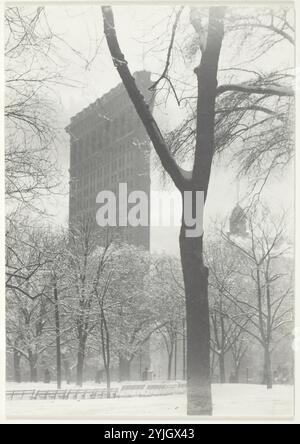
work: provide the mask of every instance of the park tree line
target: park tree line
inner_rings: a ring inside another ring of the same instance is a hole
[[[106,381],[109,389],[112,380],[125,381],[131,379],[131,365],[140,355],[149,341],[163,350],[168,364],[163,379],[184,379],[186,375],[186,318],[182,269],[178,258],[164,254],[151,254],[143,249],[120,242],[117,238],[90,225],[59,233],[46,229],[28,228],[28,220],[23,223],[11,223],[7,228],[6,278],[7,298],[7,350],[13,371],[10,375],[17,382],[21,382],[25,373],[33,383],[44,377],[42,371],[50,367],[59,388],[65,382],[73,382],[80,386],[86,381],[85,370],[87,366],[102,371],[102,381]],[[291,348],[293,325],[293,277],[291,271],[291,247],[283,236],[284,218],[278,219],[262,206],[261,221],[257,218],[258,210],[248,213],[248,232],[244,237],[233,236],[219,225],[215,225],[213,236],[209,237],[205,246],[205,256],[211,271],[209,282],[210,325],[211,335],[210,349],[212,376],[216,373],[221,384],[230,381],[227,366],[234,372],[234,381],[239,382],[242,365],[255,347],[263,357],[263,365],[255,379],[272,389],[274,369],[272,359],[276,348],[286,344]],[[175,369],[179,358],[182,362],[182,375]],[[183,344],[180,358],[176,355],[178,342]]]

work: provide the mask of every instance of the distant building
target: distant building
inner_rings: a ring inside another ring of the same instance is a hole
[[[143,126],[128,96],[123,84],[119,85],[72,118],[66,130],[70,137],[70,186],[69,209],[69,221],[70,227],[88,221],[96,224],[96,214],[98,207],[96,203],[96,196],[101,191],[115,191],[118,196],[119,183],[128,183],[128,192],[133,190],[144,191],[150,197],[150,144]],[[123,227],[118,229],[118,236],[123,241],[150,249],[150,227]],[[152,106],[149,88],[151,81],[149,72],[143,71],[134,74],[135,79],[147,102]]]
[[[242,208],[238,203],[233,210],[230,219],[230,233],[231,235],[244,237],[247,236],[247,220],[245,211]]]

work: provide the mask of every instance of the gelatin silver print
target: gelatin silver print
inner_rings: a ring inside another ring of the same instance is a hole
[[[164,4],[39,3],[6,3],[4,13],[6,236],[5,278],[6,308],[6,416],[8,421],[95,420],[162,420],[166,422],[217,420],[294,418],[295,357],[297,349],[294,294],[294,198],[295,100],[297,88],[295,62],[295,11],[292,3],[268,5]],[[154,429],[144,433],[107,426],[104,437],[136,441],[142,436],[151,439],[196,438],[194,429],[176,429]]]

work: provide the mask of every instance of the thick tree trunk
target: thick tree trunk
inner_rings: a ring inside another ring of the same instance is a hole
[[[37,362],[37,358],[36,354],[35,354],[30,351],[29,354],[29,360],[30,378],[30,382],[38,382],[38,375]]]
[[[174,359],[174,378],[176,382],[177,379],[177,362],[178,352],[177,335],[175,335],[175,342]]]
[[[111,360],[110,351],[110,336],[108,327],[105,316],[105,313],[103,309],[103,306],[101,306],[101,317],[100,324],[101,336],[102,356],[106,375],[107,391],[107,398],[109,399],[111,396],[111,383],[110,364]]]
[[[59,309],[58,292],[56,286],[54,288],[55,314],[55,319],[56,341],[56,353],[57,375],[57,389],[61,390],[62,382],[62,362],[61,349],[61,345],[60,318]]]
[[[76,384],[80,387],[84,386],[83,385],[84,366],[85,356],[85,346],[83,343],[79,343],[79,348],[77,356],[77,369]]]
[[[210,374],[210,329],[209,314],[208,291],[208,269],[204,266],[203,259],[203,238],[186,238],[185,227],[182,227],[180,238],[180,244],[182,264],[186,295],[187,351],[187,379],[188,401],[188,415],[212,415],[211,375]]]
[[[226,383],[226,379],[225,362],[225,356],[223,352],[222,352],[219,357],[219,361],[220,377],[220,382],[221,384],[225,384]]]
[[[235,364],[235,373],[234,371],[235,383],[237,383],[238,384],[240,380],[240,364]]]
[[[273,387],[273,380],[272,369],[271,354],[268,347],[266,347],[264,351],[264,367],[263,380],[263,384],[266,385],[268,389],[272,389]]]
[[[113,60],[127,91],[165,169],[169,173],[177,187],[181,191],[203,191],[206,197],[208,188],[214,149],[214,138],[215,104],[217,84],[218,63],[224,34],[224,20],[225,8],[215,7],[210,8],[206,47],[202,55],[200,66],[196,71],[198,82],[197,120],[197,136],[194,167],[191,178],[186,178],[170,153],[169,148],[162,136],[161,132],[134,81],[119,45],[115,30],[113,13],[111,7],[103,6],[104,29],[109,49]],[[210,370],[210,341],[208,295],[208,270],[203,263],[203,255],[202,238],[186,238],[182,229],[180,240],[181,255],[186,295],[187,327],[187,359],[188,415],[212,415],[212,408]],[[196,33],[201,26],[198,22],[195,26]]]
[[[172,378],[172,369],[173,365],[172,367],[173,361],[173,351],[169,354],[168,355],[168,380],[170,381]]]
[[[69,361],[66,359],[64,359],[64,369],[66,381],[67,385],[70,385],[71,383],[71,371]]]
[[[13,362],[14,364],[14,382],[19,383],[23,382],[22,381],[21,370],[21,354],[16,350],[14,350]]]
[[[107,398],[109,399],[111,396],[111,381],[110,368],[108,367],[109,368],[105,368],[106,376],[107,393]]]
[[[30,367],[30,381],[35,383],[38,382],[38,375],[37,368],[36,366],[31,364]]]
[[[120,382],[125,381],[130,381],[130,373],[131,361],[121,356],[119,358],[119,378]]]

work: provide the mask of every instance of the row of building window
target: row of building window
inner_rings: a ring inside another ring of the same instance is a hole
[[[119,168],[127,163],[131,163],[136,159],[137,153],[136,147],[131,144],[133,143],[129,141],[125,144],[121,144],[113,150],[105,150],[101,155],[94,157],[90,158],[86,158],[82,160],[81,164],[76,167],[71,166],[71,170],[73,175],[79,177],[97,170],[102,167],[106,170],[110,168],[112,164],[115,168],[119,165]]]
[[[106,169],[103,168],[98,171],[91,174],[76,178],[71,179],[70,188],[71,194],[75,194],[82,191],[84,188],[88,188],[91,190],[98,188],[103,189],[116,183],[126,182],[135,178],[139,173],[135,166],[131,165],[127,167],[123,166],[122,165],[120,169],[112,170],[108,168]]]
[[[113,178],[110,182],[110,184],[104,184],[93,183],[92,186],[84,188],[77,193],[71,191],[70,202],[70,210],[72,213],[76,213],[88,208],[92,208],[93,210],[97,206],[96,202],[96,198],[99,192],[105,190],[109,190],[113,191],[117,196],[118,190],[119,181],[117,178]],[[129,190],[133,190],[135,186],[135,181],[130,179],[127,183]]]
[[[132,114],[130,113],[123,114],[119,119],[109,120],[108,118],[103,125],[82,137],[78,138],[73,137],[71,144],[71,163],[73,164],[80,163],[84,157],[88,156],[101,151],[109,146],[119,138],[131,132],[135,126],[135,122],[132,118]]]

